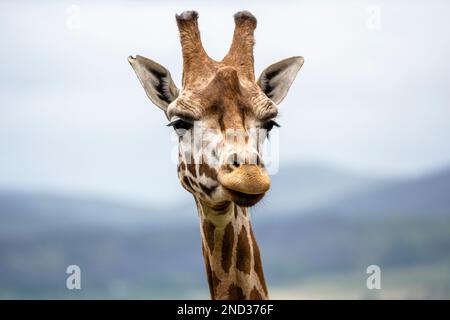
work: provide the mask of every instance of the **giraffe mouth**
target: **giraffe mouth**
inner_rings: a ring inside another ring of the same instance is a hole
[[[224,187],[224,188],[231,198],[232,201],[239,206],[244,207],[250,207],[256,204],[257,203],[264,197],[265,193],[257,194],[249,194],[229,189],[229,188]]]

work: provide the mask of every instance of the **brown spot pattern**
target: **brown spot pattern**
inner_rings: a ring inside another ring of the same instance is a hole
[[[198,189],[198,185],[197,182],[189,177],[188,178],[188,179],[191,185],[197,187]]]
[[[220,282],[220,280],[216,275],[214,271],[212,273],[212,279],[213,287],[216,288],[217,288]]]
[[[183,176],[182,180],[183,184],[187,189],[191,189],[191,190],[193,189],[191,183],[190,184],[190,180],[187,176]]]
[[[260,281],[264,291],[266,295],[268,294],[263,271],[260,253],[259,248],[256,241],[252,228],[250,226],[250,232],[252,240],[253,251],[254,263],[254,269]]]
[[[207,243],[208,247],[211,253],[214,249],[214,236],[215,228],[214,224],[207,220],[205,220],[202,226],[205,239]]]
[[[225,228],[223,237],[222,248],[222,260],[221,262],[223,270],[227,273],[228,273],[231,266],[232,260],[232,254],[234,243],[234,229],[232,223],[230,222]]]
[[[262,300],[262,297],[256,287],[254,287],[251,292],[250,295],[250,300]]]
[[[200,176],[205,175],[205,176],[215,180],[217,179],[217,171],[213,168],[206,164],[200,164],[199,167],[199,174]]]
[[[208,256],[206,252],[205,253],[205,248],[203,244],[202,245],[202,250],[204,258],[205,266],[207,277],[208,284],[210,292],[211,298],[211,299],[215,299],[215,295],[213,273],[211,269],[211,268]]]
[[[245,296],[241,287],[240,287],[235,284],[231,284],[229,287],[228,292],[228,299],[231,300],[244,300],[245,298]]]
[[[246,228],[243,225],[238,237],[237,247],[236,254],[236,268],[241,271],[247,274],[250,274],[251,268],[251,254],[249,240]]]
[[[192,164],[188,164],[186,165],[188,170],[192,175],[194,177],[198,176],[197,175],[196,172],[196,168],[195,164],[191,163]]]

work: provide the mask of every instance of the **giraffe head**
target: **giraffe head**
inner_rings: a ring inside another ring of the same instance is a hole
[[[276,126],[277,106],[286,95],[296,75],[303,63],[303,57],[292,57],[270,65],[255,81],[253,56],[254,32],[257,22],[254,16],[246,11],[235,13],[235,31],[230,49],[222,61],[214,61],[206,53],[202,45],[197,20],[199,15],[194,11],[187,11],[175,16],[179,30],[183,57],[182,87],[180,91],[172,79],[169,71],[158,63],[141,56],[129,57],[129,61],[151,101],[163,111],[179,137],[179,155],[178,174],[183,187],[193,194],[196,199],[213,207],[220,207],[231,202],[246,207],[256,204],[270,188],[270,180],[262,160],[261,145],[271,129]]]

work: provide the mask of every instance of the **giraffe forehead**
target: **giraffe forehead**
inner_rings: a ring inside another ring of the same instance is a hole
[[[251,125],[252,121],[255,117],[255,113],[252,106],[238,97],[234,98],[236,99],[223,98],[211,105],[205,111],[205,125],[216,126],[220,127],[221,131],[225,131],[229,129],[245,129],[247,125]]]
[[[206,114],[218,114],[227,115],[231,118],[237,118],[243,115],[254,115],[258,108],[271,102],[254,81],[250,81],[244,77],[240,76],[236,69],[229,67],[222,67],[216,74],[212,81],[205,87],[201,90],[200,99],[205,108]]]
[[[174,112],[197,120],[203,118],[218,118],[223,120],[225,126],[230,127],[237,122],[238,126],[244,117],[264,119],[272,118],[277,115],[277,106],[266,96],[255,82],[242,77],[238,71],[231,67],[225,66],[217,70],[213,76],[205,77],[202,81],[183,89],[179,98],[169,107],[168,112],[169,118]]]

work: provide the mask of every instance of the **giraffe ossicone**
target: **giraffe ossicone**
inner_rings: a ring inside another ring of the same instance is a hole
[[[273,127],[278,126],[275,120],[278,112],[278,105],[284,98],[303,63],[303,58],[298,56],[286,59],[271,65],[262,72],[259,78],[255,79],[253,54],[254,36],[257,20],[249,11],[242,11],[234,14],[235,28],[231,47],[222,61],[215,61],[208,56],[203,47],[198,26],[198,12],[186,11],[176,16],[183,57],[183,73],[181,90],[176,86],[169,71],[160,64],[141,56],[129,57],[129,61],[150,100],[164,112],[179,138],[178,175],[183,187],[193,195],[198,209],[202,239],[202,249],[211,299],[268,299],[268,292],[264,277],[260,253],[252,228],[248,208],[259,202],[270,188],[270,180],[262,158],[262,145]]]

